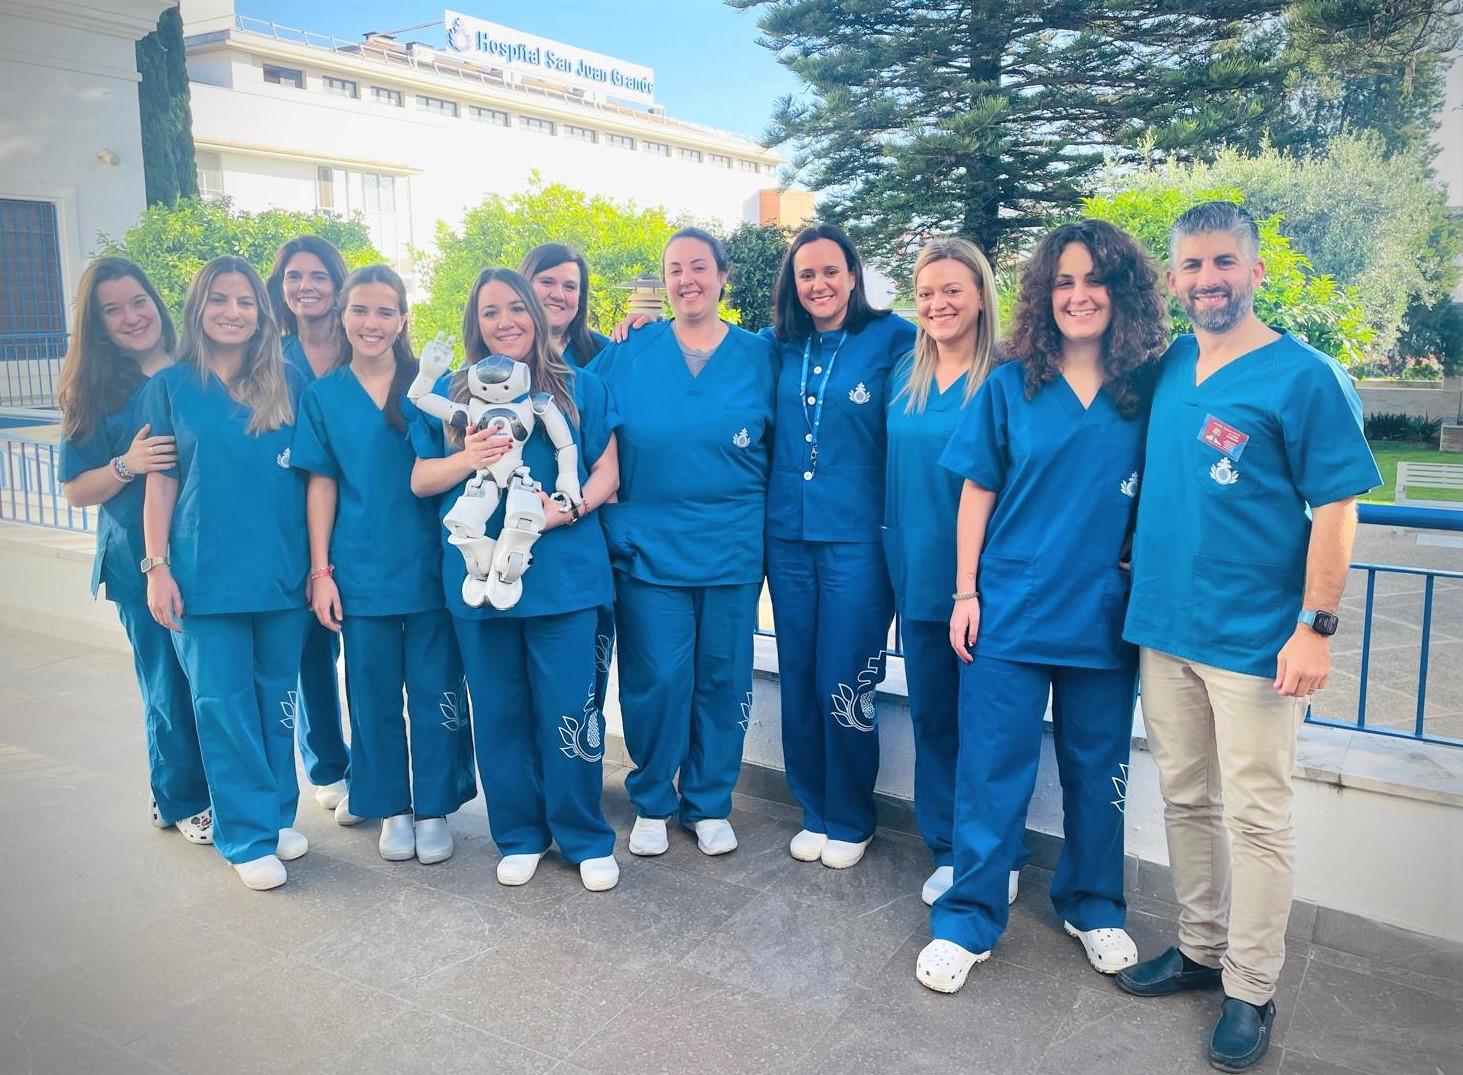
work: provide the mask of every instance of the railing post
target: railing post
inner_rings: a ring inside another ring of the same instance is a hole
[[[1425,586],[1423,616],[1421,628],[1422,633],[1419,664],[1417,699],[1414,734],[1419,738],[1423,738],[1430,642],[1430,626],[1432,611],[1435,577],[1430,574],[1425,577]]]
[[[1359,681],[1357,729],[1365,729],[1367,693],[1369,677],[1369,666],[1376,578],[1376,570],[1370,567],[1367,572],[1367,585]]]

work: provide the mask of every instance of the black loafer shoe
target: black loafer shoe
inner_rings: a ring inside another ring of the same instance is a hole
[[[1258,1063],[1267,1052],[1276,1011],[1273,1000],[1258,1008],[1242,1000],[1226,997],[1211,1040],[1208,1055],[1211,1066],[1224,1072],[1241,1072]]]
[[[1162,996],[1188,990],[1217,988],[1221,983],[1221,970],[1202,966],[1196,969],[1185,961],[1177,947],[1169,949],[1160,955],[1120,971],[1115,977],[1116,985],[1129,994],[1147,997]]]

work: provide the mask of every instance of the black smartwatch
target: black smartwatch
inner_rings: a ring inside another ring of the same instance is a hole
[[[1302,610],[1298,617],[1297,622],[1308,626],[1320,636],[1329,637],[1335,634],[1339,626],[1339,619],[1334,613],[1320,610]]]

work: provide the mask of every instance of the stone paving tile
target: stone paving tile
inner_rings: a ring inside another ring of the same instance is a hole
[[[1264,1069],[1273,1069],[1283,1075],[1358,1075],[1360,1069],[1343,1066],[1319,1059],[1292,1049],[1277,1047],[1267,1056]]]
[[[693,838],[686,844],[676,841],[676,852],[644,860],[657,865],[730,882],[755,890],[775,886],[784,875],[809,867],[792,859],[787,850],[788,841],[796,830],[783,819],[737,806],[730,818],[738,838],[738,850],[724,856],[707,856],[697,852]],[[628,853],[624,850],[630,821],[621,829],[625,836],[619,845],[622,861]]]
[[[1037,1071],[1044,1073],[1081,1072],[1085,1075],[1130,1075],[1135,1072],[1192,1075],[1211,1072],[1205,1051],[1221,1004],[1219,992],[1190,993],[1172,997],[1148,999],[1129,997],[1112,986],[1105,989],[1082,988],[1041,1058]]]
[[[925,922],[927,910],[919,899],[920,888],[934,866],[926,846],[916,839],[881,830],[869,846],[861,862],[849,869],[832,869],[817,863],[802,864],[794,862],[799,868],[785,872],[769,889],[773,894],[837,909],[849,915],[881,907],[900,907],[908,911],[908,929],[919,928]]]
[[[329,1065],[328,1071],[371,1073],[399,1073],[430,1072],[434,1075],[532,1075],[558,1069],[555,1059],[440,1014],[411,1009],[370,1029]]]
[[[0,1075],[69,1075],[82,1072],[122,1075],[157,1075],[166,1069],[128,1050],[116,1047],[77,1025],[52,1013],[38,1009],[28,997],[19,993],[9,994],[0,989]]]
[[[80,653],[100,653],[78,643],[6,627],[0,629],[0,676],[4,677],[7,692],[14,688],[13,678],[15,673],[53,663]]]

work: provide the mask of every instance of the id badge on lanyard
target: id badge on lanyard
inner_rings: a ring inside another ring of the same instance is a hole
[[[819,434],[827,385],[831,379],[838,355],[847,338],[847,332],[843,332],[827,363],[823,378],[815,397],[810,398],[807,393],[811,352],[814,335],[810,335],[805,345],[801,370],[799,394],[801,405],[810,436],[811,449],[810,456],[810,473],[816,473],[819,450]],[[809,416],[808,408],[811,403],[815,409]]]

